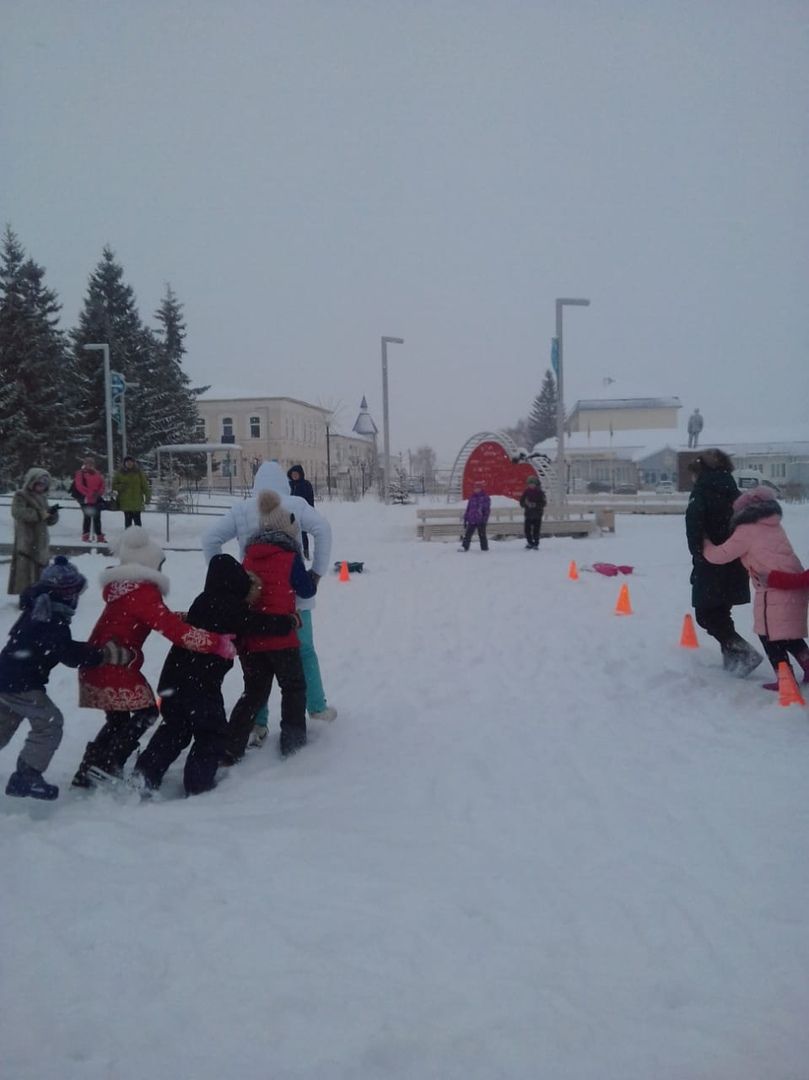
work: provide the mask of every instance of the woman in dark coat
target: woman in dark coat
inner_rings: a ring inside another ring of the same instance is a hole
[[[315,506],[313,486],[310,481],[306,479],[302,465],[296,464],[291,467],[287,473],[291,495],[302,497],[311,507]],[[308,533],[301,531],[301,538],[302,551],[304,558],[309,559]]]
[[[747,571],[738,559],[724,565],[712,565],[702,556],[703,544],[706,539],[717,545],[723,544],[730,535],[733,504],[740,494],[732,475],[733,464],[728,455],[717,449],[708,449],[690,464],[689,468],[696,476],[686,512],[686,533],[693,564],[691,576],[692,602],[697,623],[720,644],[725,669],[743,678],[763,662],[763,656],[736,632],[731,613],[732,606],[750,603],[750,589]]]

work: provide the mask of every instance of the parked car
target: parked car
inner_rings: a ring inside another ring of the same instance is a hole
[[[749,469],[739,469],[734,472],[734,478],[740,490],[745,490],[761,486],[766,486],[772,489],[776,495],[780,496],[781,492],[779,488],[773,481],[766,478],[757,470]]]
[[[637,486],[632,484],[621,484],[616,486],[614,490],[615,494],[630,495],[635,495],[639,492]]]
[[[669,480],[663,480],[658,482],[655,488],[655,493],[660,494],[671,494],[675,493],[675,489],[673,481]]]

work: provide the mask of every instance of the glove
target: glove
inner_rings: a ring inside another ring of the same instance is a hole
[[[126,666],[131,663],[135,655],[133,651],[112,641],[108,641],[103,647],[104,659],[104,663],[116,666]]]
[[[233,660],[237,655],[237,651],[233,641],[235,634],[225,634],[223,635],[218,635],[218,641],[214,650],[214,654],[226,660]]]
[[[316,590],[320,580],[320,575],[316,573],[312,570],[309,570],[308,573],[311,580]]]

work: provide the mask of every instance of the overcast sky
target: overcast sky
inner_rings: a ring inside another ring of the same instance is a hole
[[[340,419],[350,429],[363,393],[382,427],[380,334],[406,338],[390,350],[391,447],[396,452],[428,442],[449,462],[469,435],[513,423],[527,413],[548,364],[556,296],[588,296],[592,306],[565,314],[566,398],[679,394],[684,418],[699,405],[710,427],[805,428],[809,398],[809,0],[537,0],[519,3],[506,0],[286,0],[0,0],[0,211],[61,297],[65,326],[73,325],[104,244],[112,246],[148,320],[169,281],[186,307],[189,375],[218,394],[286,395],[343,407]]]

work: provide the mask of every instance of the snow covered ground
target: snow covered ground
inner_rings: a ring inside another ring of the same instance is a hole
[[[76,708],[76,673],[58,668],[49,687],[66,714],[66,735],[47,777],[63,786],[62,798],[50,805],[0,796],[0,1075],[6,1080],[496,1080],[807,1080],[809,1065],[809,709],[780,707],[757,674],[738,682],[722,673],[717,646],[703,636],[695,653],[678,648],[682,617],[689,610],[688,561],[681,517],[619,518],[617,534],[589,540],[550,540],[535,554],[515,541],[494,543],[488,555],[415,540],[415,509],[367,503],[326,506],[335,531],[334,559],[366,560],[366,574],[322,583],[314,624],[329,701],[340,710],[334,725],[311,725],[311,745],[284,763],[269,744],[225,775],[215,793],[183,800],[178,767],[170,772],[161,801],[69,790],[69,779],[101,716]],[[567,580],[569,561],[633,563],[631,618],[613,614],[620,581],[589,573]],[[167,561],[174,607],[186,607],[201,585],[204,564],[198,553],[171,552]],[[101,610],[96,576],[110,559],[88,553],[76,561],[94,583],[82,599],[73,632],[83,638]],[[785,507],[785,524],[804,563],[809,561],[809,507]],[[172,539],[191,541],[212,519],[190,517],[172,522]],[[149,642],[147,669],[155,679],[168,646],[159,637]],[[3,787],[21,740],[19,734],[0,760]],[[16,616],[11,600],[1,595],[2,638]],[[226,681],[226,697],[235,702],[241,683],[237,670]],[[750,607],[737,610],[740,631],[752,636]],[[164,538],[164,518],[147,519],[156,538]],[[11,535],[3,509],[0,539]],[[56,534],[72,532],[68,515]]]

